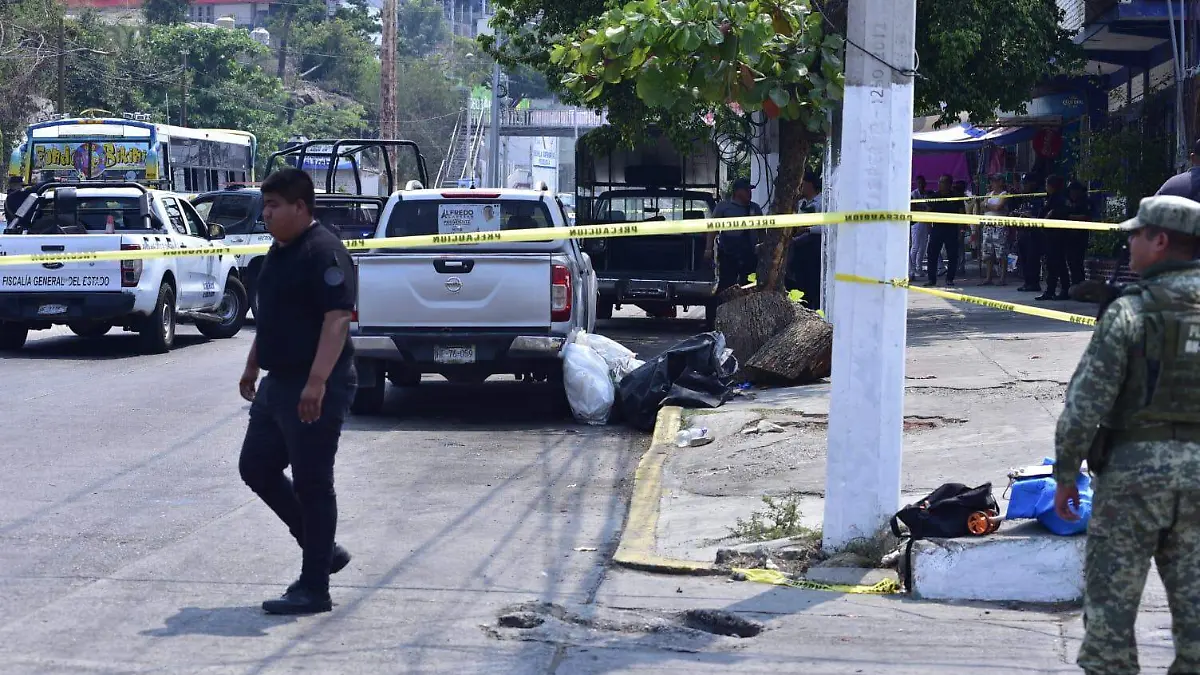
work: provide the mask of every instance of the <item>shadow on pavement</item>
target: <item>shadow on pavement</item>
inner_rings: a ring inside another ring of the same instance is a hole
[[[615,549],[625,517],[626,491],[621,488],[639,460],[639,453],[623,452],[612,455],[613,468],[599,466],[602,458],[586,445],[574,443],[561,435],[548,436],[535,456],[458,513],[422,541],[414,541],[412,549],[379,576],[377,583],[336,608],[332,614],[312,618],[285,645],[264,656],[248,671],[250,675],[271,670],[318,634],[356,614],[362,604],[376,600],[378,592],[404,582],[411,569],[437,556],[445,543],[470,526],[493,522],[497,510],[510,512],[510,526],[496,536],[489,550],[479,550],[478,561],[461,582],[464,590],[476,584],[489,589],[494,583],[487,578],[504,572],[495,568],[505,557],[518,560],[522,577],[535,568],[544,573],[528,575],[532,586],[539,586],[538,579],[544,579],[539,590],[530,589],[529,594],[542,601],[561,602],[564,597],[578,598],[591,604],[606,574],[608,558]],[[445,622],[470,611],[477,598],[467,594],[463,599],[439,604],[435,615],[423,616],[424,627],[392,647],[402,647],[404,672],[430,672],[437,651],[446,648],[446,637],[442,632]],[[520,536],[520,531],[535,522],[545,534],[536,551],[526,551],[529,543]],[[597,548],[588,564],[572,566],[570,550],[590,544]],[[589,526],[586,531],[578,525],[586,514],[600,515],[599,533]],[[538,475],[536,491],[531,491],[517,483],[532,475]],[[519,657],[518,662],[535,664],[540,658],[536,652]],[[544,558],[550,552],[555,559],[531,569],[531,560]],[[608,495],[601,504],[588,496],[602,488]],[[576,477],[584,485],[561,487],[567,476]],[[526,643],[524,649],[545,651],[546,645]],[[589,479],[612,484],[587,486]],[[569,573],[583,566],[582,575]]]
[[[166,619],[164,627],[140,632],[143,636],[168,638],[189,635],[206,635],[222,637],[268,637],[267,629],[295,622],[299,617],[266,615],[259,606],[205,608],[187,607],[180,609],[178,613]]]
[[[82,338],[72,334],[40,339],[32,339],[21,350],[3,353],[3,359],[24,360],[69,359],[99,361],[116,360],[143,357],[147,356],[140,347],[137,334],[115,332],[96,338]],[[169,354],[175,354],[213,341],[198,334],[177,334],[174,347]]]

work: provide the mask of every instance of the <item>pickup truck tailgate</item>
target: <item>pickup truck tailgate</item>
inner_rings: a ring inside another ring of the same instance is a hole
[[[503,328],[548,327],[551,322],[551,287],[552,259],[550,254],[427,255],[404,253],[363,256],[358,259],[358,323],[361,328]]]
[[[0,265],[0,292],[62,292],[117,291],[121,290],[120,261],[116,260],[13,265]],[[122,235],[0,235],[0,256],[108,251],[117,251],[121,249]]]

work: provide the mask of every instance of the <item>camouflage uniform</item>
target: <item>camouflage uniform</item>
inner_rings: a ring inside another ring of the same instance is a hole
[[[1169,299],[1185,335],[1192,322],[1200,335],[1200,262],[1161,262],[1144,271],[1141,281],[1127,289],[1102,315],[1068,387],[1064,409],[1057,426],[1055,480],[1073,484],[1099,433],[1109,436],[1107,459],[1094,482],[1094,496],[1086,546],[1084,617],[1086,634],[1076,662],[1090,675],[1119,675],[1139,673],[1134,627],[1151,559],[1155,560],[1166,590],[1172,615],[1176,657],[1169,674],[1200,673],[1200,344],[1180,336],[1175,356],[1164,356],[1146,335],[1158,336],[1165,315],[1157,313],[1158,303]],[[1148,224],[1200,236],[1200,204],[1173,197],[1154,197],[1143,200],[1137,217],[1121,226],[1128,231]],[[1157,369],[1161,363],[1172,363],[1170,368]]]

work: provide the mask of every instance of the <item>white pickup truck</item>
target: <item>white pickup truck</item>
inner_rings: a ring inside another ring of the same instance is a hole
[[[353,407],[357,414],[376,414],[382,409],[387,380],[401,386],[417,385],[424,373],[436,373],[453,382],[481,382],[495,374],[510,374],[532,381],[549,381],[562,388],[562,363],[558,353],[575,331],[594,329],[597,281],[589,259],[573,238],[533,242],[452,244],[428,248],[377,250],[355,255],[358,289],[356,313],[351,332],[359,375],[359,390]],[[567,226],[562,204],[545,190],[449,190],[415,189],[393,193],[384,210],[374,238],[400,236],[486,232]]]
[[[20,350],[29,332],[64,324],[81,337],[99,337],[116,325],[138,333],[144,352],[163,353],[173,348],[177,321],[192,321],[207,338],[227,338],[237,334],[245,321],[247,297],[232,255],[191,255],[129,260],[3,264],[4,257],[20,255],[156,249],[201,251],[216,247],[225,234],[219,225],[207,225],[185,199],[170,192],[151,190],[134,183],[109,184],[89,183],[43,185],[26,199],[0,238],[0,350]]]

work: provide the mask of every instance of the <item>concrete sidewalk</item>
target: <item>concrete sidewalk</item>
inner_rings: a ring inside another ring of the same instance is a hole
[[[910,293],[902,504],[916,500],[947,481],[976,485],[992,481],[996,497],[1002,500],[1009,470],[1053,457],[1053,434],[1065,387],[1092,332],[1090,327],[1036,318]],[[738,519],[764,509],[763,495],[796,497],[807,527],[820,528],[823,509],[829,384],[823,383],[804,387],[749,392],[717,410],[683,411],[681,426],[706,426],[715,440],[705,446],[662,450],[657,512],[648,528],[658,561],[681,560],[679,572],[709,569],[718,549],[738,542],[728,535]],[[1049,661],[1023,664],[1008,672],[1071,672],[1083,627],[1077,611],[1026,609],[1015,620],[1044,624],[1056,652]],[[1166,668],[1173,655],[1166,602],[1157,574],[1152,574],[1138,623],[1144,673]],[[1097,307],[1070,301],[1034,303],[1030,293],[1017,293],[1015,284],[1005,287],[973,287],[969,283],[952,290],[967,294],[1093,316]],[[979,607],[920,603],[905,599],[939,622],[978,621]],[[978,622],[973,644],[1008,643],[1014,639],[996,622]],[[857,604],[894,603],[898,600],[844,596]],[[631,513],[626,535],[640,526]],[[771,431],[755,431],[763,421],[772,423]]]

